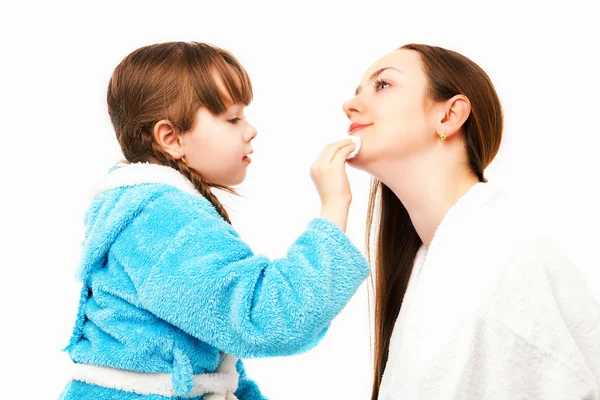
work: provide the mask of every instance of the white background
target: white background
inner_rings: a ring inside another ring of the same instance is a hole
[[[600,258],[597,253],[600,198],[598,193],[600,84],[599,80],[597,2],[464,2],[448,0],[439,3],[397,0],[389,2],[272,2],[126,2],[25,2],[0,6],[0,39],[1,191],[0,288],[2,363],[9,376],[2,379],[2,398],[55,399],[67,381],[68,356],[59,350],[67,344],[75,317],[79,285],[74,279],[83,233],[82,219],[94,183],[120,156],[105,108],[105,91],[111,72],[124,56],[140,46],[162,41],[205,41],[232,51],[248,70],[255,88],[255,100],[246,114],[258,129],[253,163],[242,189],[246,198],[228,201],[233,207],[234,224],[254,250],[275,257],[283,254],[308,221],[318,214],[319,202],[307,170],[325,144],[342,137],[349,126],[340,106],[353,92],[366,68],[379,57],[405,43],[416,42],[439,45],[461,52],[480,64],[490,75],[503,102],[506,119],[505,139],[500,154],[488,171],[488,177],[520,196],[552,240],[578,265],[594,294],[600,299]],[[247,361],[247,370],[271,399],[367,399],[372,381],[366,283],[334,322],[328,335],[315,350],[297,357]],[[359,171],[349,170],[354,196],[348,229],[351,239],[362,249],[369,178]]]

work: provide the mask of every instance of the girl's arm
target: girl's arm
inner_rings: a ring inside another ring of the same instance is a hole
[[[322,218],[314,219],[290,247],[285,258],[270,260],[265,256],[253,254],[249,246],[242,241],[230,225],[210,210],[191,206],[183,213],[181,196],[162,196],[146,207],[122,232],[112,248],[114,254],[133,281],[142,307],[212,346],[241,358],[290,355],[308,350],[316,345],[324,335],[331,321],[345,306],[369,273],[369,264],[348,238],[334,223]]]

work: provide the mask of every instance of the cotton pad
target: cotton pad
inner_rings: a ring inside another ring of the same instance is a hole
[[[361,145],[361,141],[360,137],[356,136],[349,136],[349,138],[353,141],[355,145],[355,149],[348,155],[346,159],[351,159],[355,157],[358,153],[360,149]]]

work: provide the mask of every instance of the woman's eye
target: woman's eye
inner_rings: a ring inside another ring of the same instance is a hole
[[[389,86],[390,86],[388,82],[384,80],[379,80],[379,79],[374,81],[375,89],[377,91],[387,88]]]

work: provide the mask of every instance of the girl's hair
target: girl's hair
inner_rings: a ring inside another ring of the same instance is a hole
[[[227,212],[210,189],[214,187],[233,193],[233,189],[206,181],[199,172],[187,166],[183,161],[174,159],[160,147],[153,135],[154,124],[162,120],[169,120],[180,134],[193,129],[196,111],[201,107],[205,107],[217,116],[233,104],[249,104],[253,97],[251,82],[245,70],[229,52],[208,44],[193,42],[169,42],[139,48],[124,58],[115,69],[109,82],[107,93],[108,112],[125,159],[130,163],[149,162],[169,166],[177,170],[189,179],[200,193],[207,198],[226,221],[230,222]]]
[[[377,179],[373,179],[370,194],[366,231],[366,250],[371,262],[371,235],[376,244],[374,257],[375,271],[374,283],[375,287],[374,378],[372,393],[372,400],[377,399],[384,370],[387,363],[390,339],[407,287],[416,255],[422,243],[403,204],[387,186]],[[470,169],[481,181],[485,183],[484,170],[491,162],[499,150],[503,128],[503,116],[501,104],[491,81],[485,72],[475,63],[463,55],[443,48],[417,44],[408,44],[399,49],[418,51],[428,83],[427,94],[432,100],[439,102],[449,99],[458,94],[463,94],[470,100],[471,112],[462,129]],[[379,210],[377,223],[375,223],[375,209]]]

